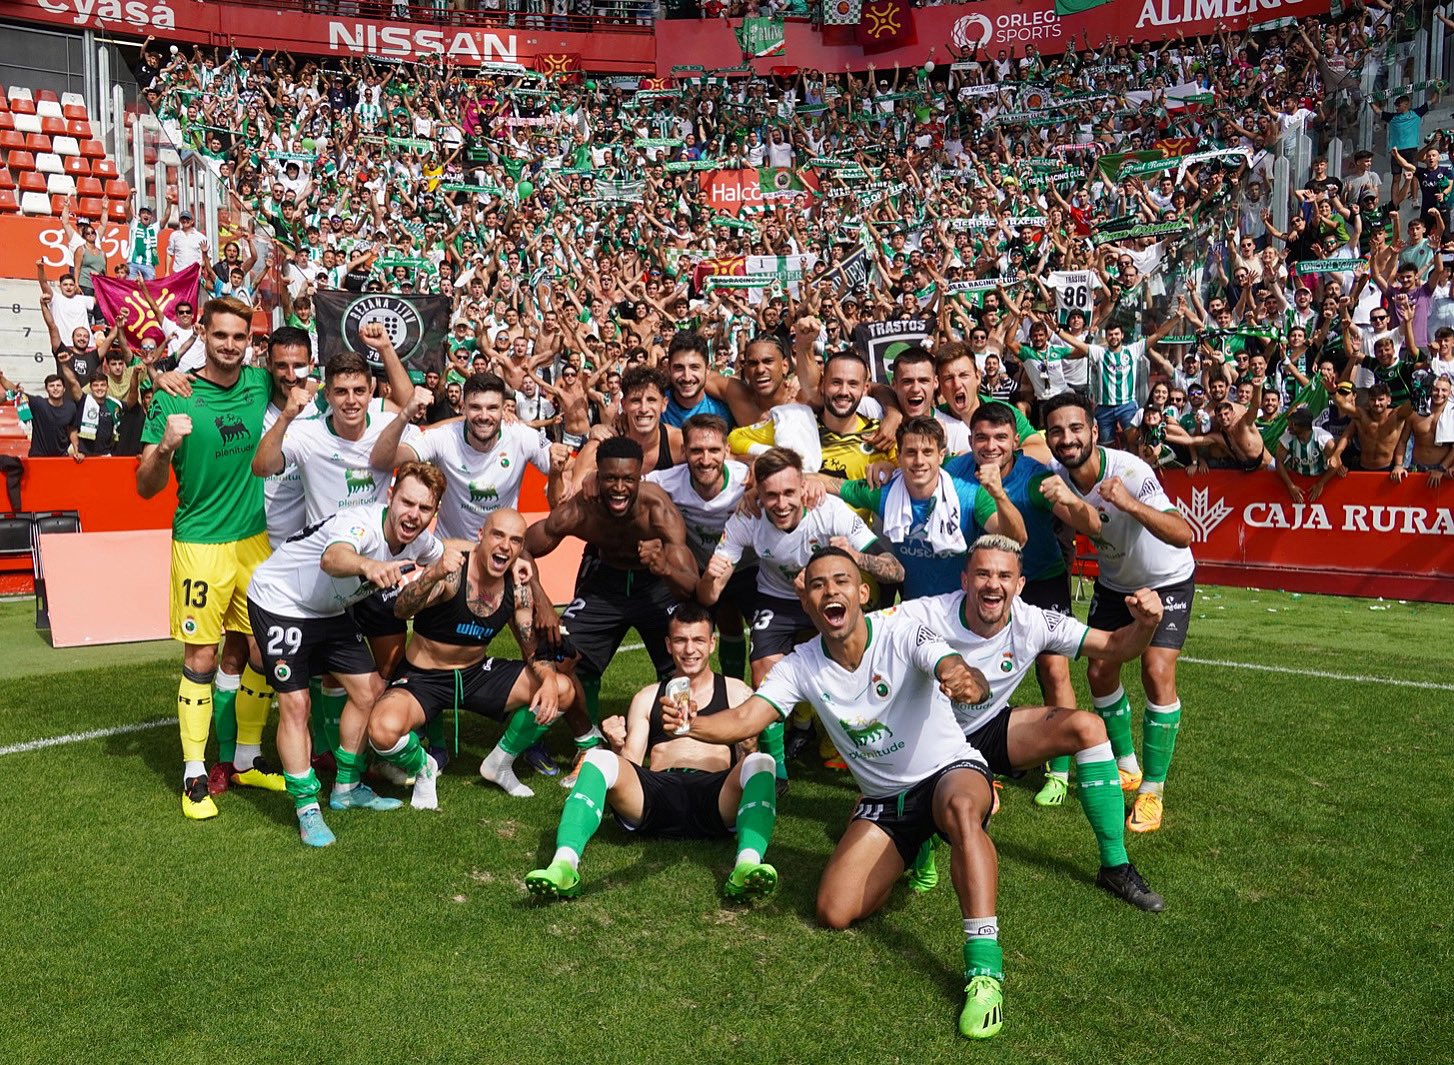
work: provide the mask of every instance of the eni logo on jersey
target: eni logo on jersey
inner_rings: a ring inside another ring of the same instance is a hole
[[[361,493],[373,493],[376,487],[372,472],[366,469],[350,468],[345,470],[345,482],[348,498]]]
[[[214,422],[220,441],[220,446],[215,457],[249,451],[253,448],[252,435],[247,426],[236,414],[229,413],[216,416]]]

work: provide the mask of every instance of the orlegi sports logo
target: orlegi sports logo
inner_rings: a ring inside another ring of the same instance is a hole
[[[1018,10],[991,18],[979,12],[959,17],[951,28],[950,39],[956,52],[963,54],[978,48],[1007,47],[1014,44],[1057,39],[1062,37],[1060,19],[1051,5],[1035,10]]]
[[[376,322],[382,325],[403,362],[408,363],[420,347],[424,332],[424,321],[418,310],[406,299],[387,294],[374,294],[355,300],[344,312],[341,323],[343,338],[349,348],[365,356],[372,366],[381,365],[378,354],[363,341],[360,331],[364,325]]]

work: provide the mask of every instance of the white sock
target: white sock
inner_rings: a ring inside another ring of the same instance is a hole
[[[755,864],[760,863],[762,859],[762,855],[756,850],[751,848],[744,848],[738,851],[736,858],[736,864],[750,863]]]
[[[532,789],[520,782],[513,770],[514,757],[497,746],[480,764],[480,773],[483,778],[498,785],[510,796],[520,798],[532,797],[534,793]]]
[[[619,777],[620,759],[616,754],[608,750],[597,747],[587,752],[583,764],[588,762],[596,768],[601,774],[608,791],[615,786]]]
[[[240,687],[241,674],[229,674],[219,669],[214,677],[214,686],[217,691],[238,691]]]
[[[345,783],[336,781],[333,786],[332,791],[335,793],[346,793],[351,791],[358,787],[358,782],[353,782]]]
[[[301,820],[302,815],[310,811],[316,812],[320,812],[320,806],[318,802],[312,802],[295,810],[297,817]]]
[[[189,779],[194,777],[207,775],[207,770],[204,762],[200,761],[186,761],[184,764],[184,784]]]
[[[406,745],[408,737],[407,734],[402,737],[394,744],[386,749],[381,749],[371,743],[370,745],[376,753],[382,756],[388,756],[397,754],[403,750]]]
[[[998,940],[998,923],[997,916],[992,915],[985,917],[964,918],[963,925],[966,938],[971,939],[980,938]]]
[[[1112,748],[1108,740],[1094,746],[1076,752],[1074,758],[1078,765],[1112,760],[1114,756]]]
[[[1047,777],[1057,779],[1064,783],[1068,783],[1068,779],[1069,775],[1068,771],[1047,770]]]
[[[411,808],[423,810],[438,810],[437,784],[438,768],[434,758],[427,755],[425,766],[415,777],[410,802]],[[400,745],[405,741],[401,740]]]
[[[1118,768],[1132,774],[1140,773],[1139,763],[1134,753],[1116,758]]]
[[[260,745],[243,744],[239,743],[236,747],[234,761],[234,766],[242,772],[252,768],[255,760],[262,755]]]
[[[593,740],[599,741],[600,744],[606,744],[605,736],[600,732],[599,728],[593,725],[589,730],[573,737],[577,747],[583,747]]]
[[[1164,782],[1155,782],[1143,781],[1138,790],[1138,794],[1153,794],[1159,796],[1163,796],[1164,786]]]
[[[579,865],[580,857],[578,853],[569,847],[558,847],[552,860],[552,864],[557,861],[563,861],[570,865],[571,869],[578,869]]]

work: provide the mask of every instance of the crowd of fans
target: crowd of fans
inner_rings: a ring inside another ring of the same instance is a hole
[[[737,375],[748,340],[769,333],[797,356],[862,345],[866,324],[923,321],[923,347],[968,344],[984,396],[1015,404],[1034,423],[1040,403],[1068,389],[1090,394],[1105,444],[1130,448],[1159,466],[1291,469],[1323,480],[1351,469],[1419,470],[1435,483],[1454,465],[1449,380],[1454,379],[1450,135],[1424,122],[1441,86],[1384,91],[1390,71],[1407,61],[1411,5],[1376,1],[1336,19],[1166,42],[1086,41],[1057,57],[1005,50],[857,74],[809,70],[766,78],[737,69],[687,72],[642,89],[631,79],[389,62],[143,46],[137,72],[147,107],[174,141],[209,159],[239,208],[216,245],[173,205],[137,205],[127,245],[132,276],[203,263],[202,296],[234,295],[316,335],[313,295],[321,289],[443,294],[451,300],[451,334],[427,383],[437,391],[430,421],[457,414],[460,381],[485,367],[503,374],[514,393],[511,416],[573,443],[590,424],[611,426],[621,413],[620,374],[636,365],[661,366],[677,333],[699,334],[717,374]],[[75,276],[40,285],[58,369],[28,405],[35,455],[135,453],[152,371],[200,360],[191,305],[180,309],[164,343],[135,352],[88,295],[95,231],[71,224]],[[1389,177],[1364,150],[1335,175],[1320,154],[1286,206],[1272,204],[1277,160],[1351,129],[1366,108],[1385,130]],[[711,202],[702,177],[722,171],[759,172],[761,193],[737,214]],[[709,280],[748,261],[773,263],[765,283]],[[895,399],[882,388],[860,410],[893,419]],[[157,228],[170,227],[167,262],[157,262]],[[1364,66],[1379,71],[1371,97],[1359,91]]]

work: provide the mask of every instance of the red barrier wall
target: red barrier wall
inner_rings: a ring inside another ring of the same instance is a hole
[[[1356,473],[1333,479],[1315,503],[1293,504],[1276,473],[1215,472],[1195,478],[1174,471],[1163,478],[1168,496],[1180,507],[1198,533],[1193,548],[1202,582],[1354,596],[1379,596],[1454,603],[1454,488],[1447,482],[1431,489],[1425,475],[1411,476],[1397,485],[1385,474]],[[1312,479],[1294,477],[1305,488]]]
[[[151,33],[163,40],[178,40],[219,47],[269,50],[281,48],[300,55],[369,55],[405,59],[431,59],[443,54],[453,63],[469,67],[484,62],[518,62],[531,67],[535,56],[544,53],[579,53],[584,69],[625,72],[651,72],[657,51],[651,32],[554,32],[543,29],[493,29],[305,13],[297,8],[276,8],[260,4],[206,3],[195,0],[21,0],[0,0],[0,17],[47,24],[75,31],[94,29],[141,40]]]

